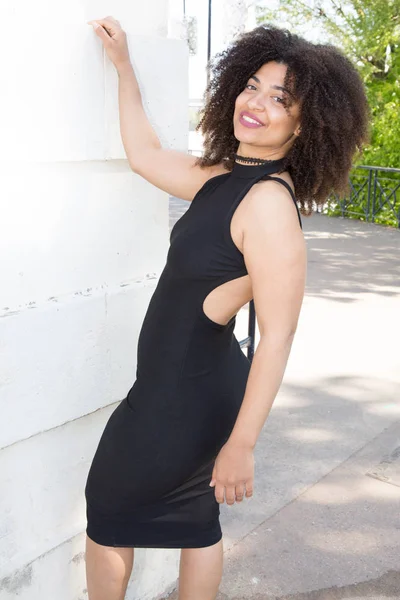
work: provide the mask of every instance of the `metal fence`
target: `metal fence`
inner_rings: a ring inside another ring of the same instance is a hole
[[[248,331],[247,337],[239,341],[240,346],[242,349],[245,348],[247,349],[247,357],[251,362],[254,356],[255,340],[256,316],[254,302],[252,299],[249,303]]]
[[[335,194],[331,195],[321,212],[329,215],[360,219],[369,222],[400,228],[400,169],[368,166],[358,166],[353,169],[350,175],[350,187],[349,194],[342,200]]]

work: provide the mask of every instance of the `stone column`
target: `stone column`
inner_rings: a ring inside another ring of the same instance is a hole
[[[185,41],[168,38],[168,0],[146,3],[117,0],[113,2],[73,0],[58,2],[24,0],[2,4],[3,30],[0,39],[2,90],[0,101],[0,127],[2,142],[0,152],[1,210],[0,231],[0,600],[82,600],[87,597],[84,573],[85,506],[84,485],[91,460],[107,418],[128,391],[135,379],[137,336],[151,295],[165,261],[169,242],[168,195],[132,172],[127,162],[119,133],[116,71],[103,52],[102,44],[86,21],[113,14],[127,31],[132,61],[138,77],[147,113],[164,146],[187,151],[187,47]],[[156,597],[176,581],[178,552],[136,550],[135,576],[128,595],[129,599]]]

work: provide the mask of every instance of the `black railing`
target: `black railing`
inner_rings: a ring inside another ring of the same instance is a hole
[[[358,166],[353,169],[350,175],[350,192],[346,198],[340,200],[336,194],[332,194],[321,212],[333,216],[340,216],[359,219],[369,222],[400,228],[400,169],[368,166]]]
[[[239,342],[241,348],[247,348],[247,357],[251,362],[253,358],[254,354],[255,340],[256,318],[255,308],[253,299],[249,303],[248,329],[248,336]]]

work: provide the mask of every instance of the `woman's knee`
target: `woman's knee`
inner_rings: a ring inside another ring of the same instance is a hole
[[[101,593],[104,593],[104,598],[118,599],[122,597],[130,578],[133,566],[134,552],[133,548],[120,548],[100,545],[87,536],[86,539],[86,569],[89,597],[91,596],[96,600],[97,597],[102,598]]]

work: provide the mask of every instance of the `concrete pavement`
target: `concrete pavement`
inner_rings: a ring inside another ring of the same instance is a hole
[[[218,600],[400,600],[400,231],[361,222],[315,215],[302,218],[308,249],[307,289],[297,332],[281,388],[256,446],[255,496],[241,504],[221,506],[221,523],[224,531],[225,567]],[[238,316],[235,334],[239,340],[246,335],[247,310],[243,309]],[[190,204],[175,199],[171,218],[177,218]]]

